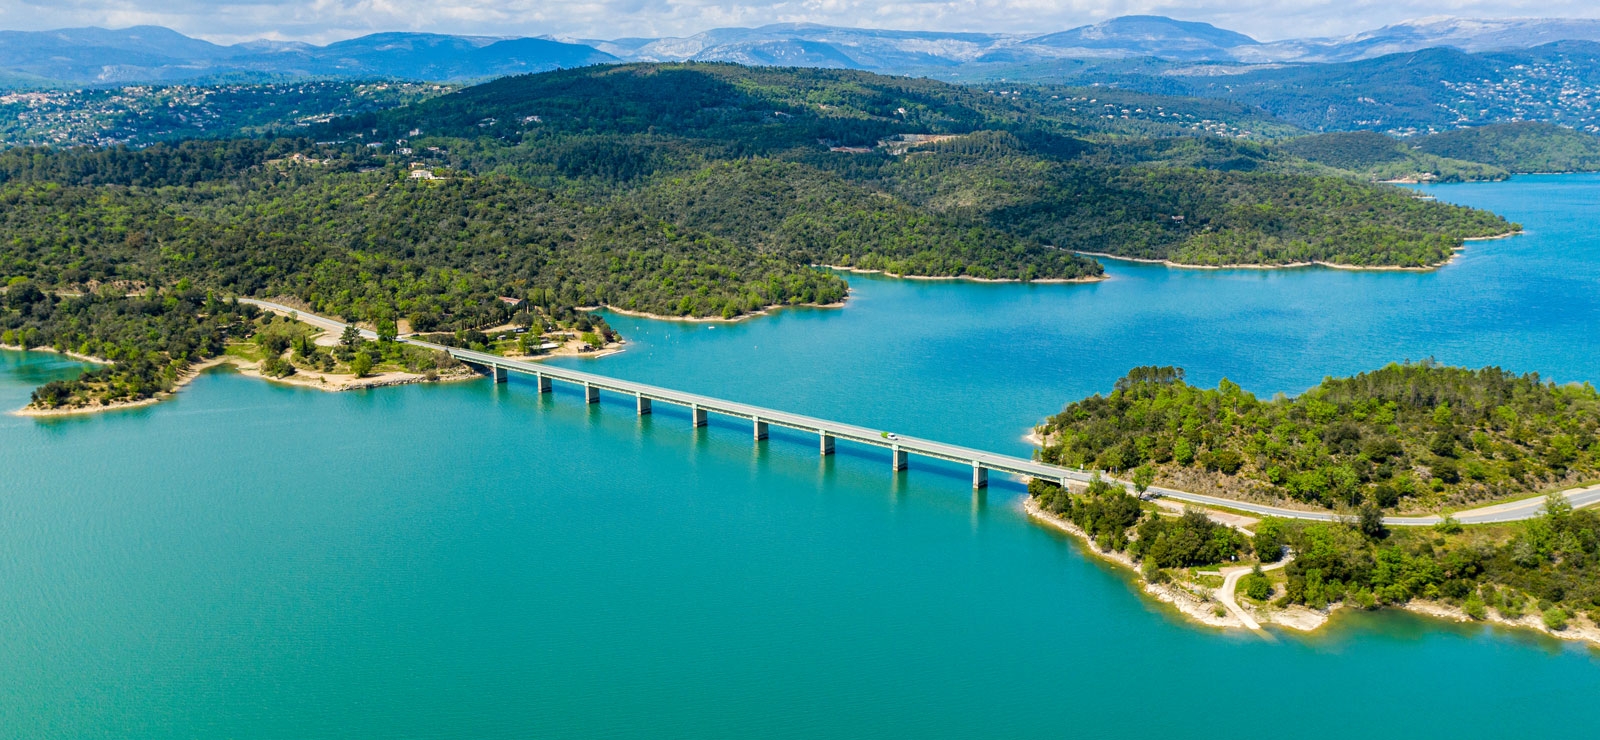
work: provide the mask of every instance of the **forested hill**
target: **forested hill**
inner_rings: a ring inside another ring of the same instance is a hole
[[[686,218],[721,235],[766,244],[795,244],[794,223],[773,214],[813,212],[824,203],[835,213],[909,212],[1006,233],[1017,241],[997,244],[1004,252],[1042,254],[1036,246],[1210,264],[1323,262],[1370,266],[1429,266],[1445,262],[1462,238],[1505,233],[1515,227],[1490,213],[1411,199],[1408,193],[1324,173],[1256,144],[1201,135],[1179,137],[1194,118],[1177,103],[1137,126],[1104,124],[1103,105],[1168,106],[1153,98],[1120,95],[1115,103],[1050,87],[995,91],[845,70],[749,68],[722,63],[596,67],[504,79],[406,107],[335,122],[317,136],[372,143],[406,140],[419,157],[477,173],[502,172],[586,199],[628,199],[667,221]],[[967,240],[921,252],[920,264],[879,265],[895,271],[974,265],[971,276],[1021,277],[1031,273],[973,259]],[[723,166],[738,161],[781,162],[786,166]],[[1200,110],[1246,116],[1207,102]],[[724,176],[736,176],[738,189],[716,184]],[[753,202],[765,203],[766,215],[753,218]],[[700,189],[687,209],[685,186]],[[852,216],[830,222],[867,223]],[[1050,273],[1035,263],[1032,277]]]
[[[1523,122],[1491,125],[1445,132],[1422,138],[1413,145],[1417,150],[1433,155],[1485,163],[1518,173],[1600,171],[1600,137],[1547,123]]]
[[[1109,394],[1076,401],[1040,426],[1046,441],[1040,456],[1048,462],[1120,472],[1144,467],[1172,486],[1258,500],[1285,500],[1329,508],[1353,508],[1365,504],[1387,509],[1432,511],[1539,493],[1593,479],[1600,470],[1600,397],[1592,386],[1556,386],[1533,374],[1518,376],[1494,367],[1472,370],[1425,363],[1390,366],[1348,378],[1330,378],[1299,396],[1262,401],[1224,379],[1215,390],[1187,385],[1181,368],[1134,368]]]

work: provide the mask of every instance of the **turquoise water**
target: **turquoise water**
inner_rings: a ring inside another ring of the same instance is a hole
[[[743,425],[717,422],[699,433],[671,406],[640,420],[622,397],[588,408],[567,388],[541,398],[525,384],[466,383],[339,394],[280,387],[217,371],[167,404],[99,417],[42,421],[0,416],[0,737],[464,738],[853,737],[1172,737],[1280,730],[1298,737],[1341,737],[1355,731],[1446,738],[1568,734],[1599,721],[1600,653],[1531,636],[1392,614],[1348,615],[1322,634],[1264,639],[1193,627],[1016,510],[1021,488],[1007,481],[974,498],[963,471],[914,459],[911,473],[892,476],[882,452],[851,448],[819,461],[814,439],[780,431],[758,448]],[[1301,391],[1321,378],[1411,357],[1539,372],[1562,381],[1600,380],[1593,333],[1600,320],[1600,178],[1581,176],[1432,188],[1442,198],[1494,209],[1528,226],[1526,236],[1472,245],[1459,261],[1435,273],[1184,271],[1112,262],[1104,284],[1029,286],[850,278],[856,292],[846,310],[794,310],[736,325],[702,326],[610,318],[635,343],[623,355],[575,364],[615,375],[1017,453],[1027,427],[1071,398],[1105,389],[1132,364],[1180,364],[1205,385],[1225,376],[1260,394]],[[0,353],[0,409],[22,406],[31,387],[75,368],[48,354]]]

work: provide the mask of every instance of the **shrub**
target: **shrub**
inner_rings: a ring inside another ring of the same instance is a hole
[[[371,373],[373,366],[373,359],[369,354],[364,352],[357,352],[350,362],[350,368],[353,374],[357,377],[366,377]]]
[[[1463,604],[1463,610],[1469,618],[1477,621],[1481,621],[1487,618],[1487,610],[1485,602],[1475,593],[1467,598]]]
[[[263,361],[260,367],[260,371],[264,376],[276,378],[282,378],[295,374],[296,370],[294,366],[288,361],[278,356],[272,356]]]
[[[1259,601],[1265,601],[1273,595],[1274,588],[1269,578],[1263,574],[1258,565],[1251,573],[1243,578],[1240,582],[1245,594],[1252,599]]]
[[[1567,629],[1569,616],[1565,610],[1558,606],[1554,606],[1542,612],[1542,619],[1545,626],[1554,631],[1561,631]]]

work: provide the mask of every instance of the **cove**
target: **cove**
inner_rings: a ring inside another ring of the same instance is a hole
[[[36,420],[0,415],[0,737],[477,738],[514,737],[1177,737],[1271,728],[1300,737],[1345,737],[1353,726],[1425,739],[1550,734],[1596,724],[1600,663],[1589,649],[1524,635],[1388,613],[1341,615],[1327,632],[1265,640],[1194,627],[1017,510],[1021,488],[1002,479],[974,498],[964,470],[913,459],[911,472],[893,477],[880,451],[848,447],[819,460],[814,439],[779,431],[758,447],[742,423],[691,431],[686,414],[664,405],[642,420],[623,397],[589,407],[569,388],[542,397],[518,379],[333,394],[267,384],[223,371],[207,374],[166,404],[95,417]],[[1600,380],[1592,328],[1600,324],[1600,177],[1569,175],[1427,189],[1442,199],[1489,208],[1525,224],[1523,237],[1471,244],[1458,261],[1434,273],[1195,271],[1109,261],[1104,284],[1034,286],[849,277],[856,292],[845,310],[797,309],[738,324],[694,325],[607,316],[634,343],[620,356],[569,363],[596,372],[1001,451],[1027,452],[1021,435],[1040,418],[1141,364],[1181,364],[1200,385],[1228,377],[1255,393],[1298,392],[1321,379],[1408,358],[1534,371],[1561,381]],[[48,353],[0,353],[0,408],[21,407],[33,386],[78,367]]]

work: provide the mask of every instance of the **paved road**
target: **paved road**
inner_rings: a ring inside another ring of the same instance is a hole
[[[843,423],[537,363],[510,360],[503,357],[402,338],[408,343],[443,351],[463,361],[590,386],[604,390],[665,402],[813,433],[824,434],[862,444],[902,451],[1025,477],[1037,477],[1060,482],[1090,480],[1091,472],[1051,465],[1028,459],[913,437],[888,438],[884,430]],[[1258,515],[1324,521],[1336,521],[1339,515],[1323,511],[1304,511],[1152,486],[1147,493],[1203,506],[1219,507]],[[1457,512],[1454,517],[1463,524],[1500,523],[1532,518],[1543,512],[1543,496]],[[284,314],[295,314],[299,320],[338,335],[346,328],[344,323],[275,303],[243,298],[239,301]],[[1600,485],[1563,492],[1575,508],[1600,502]],[[1438,516],[1385,517],[1389,526],[1429,526],[1441,520]],[[365,339],[376,339],[374,332],[361,330]]]

